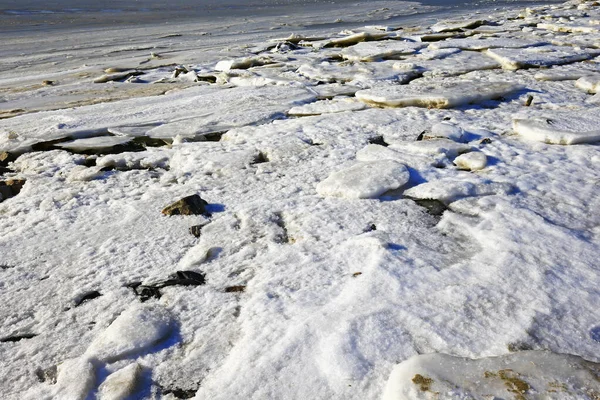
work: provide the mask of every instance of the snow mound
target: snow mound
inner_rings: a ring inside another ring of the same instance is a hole
[[[396,161],[390,160],[381,160],[383,161],[365,162],[359,163],[349,168],[332,173],[329,177],[317,185],[317,191],[319,195],[326,197],[334,197],[357,198],[361,199],[370,198],[376,198],[387,191],[399,188],[408,182],[410,175],[406,167],[402,164]]]
[[[600,365],[583,359],[577,356],[541,351],[525,351],[498,357],[491,357],[479,359],[471,359],[441,354],[428,354],[414,356],[395,367],[391,374],[385,389],[382,400],[416,399],[509,399],[543,398],[548,399],[595,399],[600,392],[600,383],[597,378],[600,371]]]
[[[492,99],[496,99],[522,89],[521,85],[505,82],[474,82],[462,81],[457,83],[443,83],[424,86],[410,85],[388,86],[358,91],[355,96],[362,101],[380,106],[403,107],[411,106],[424,107],[449,108]]]
[[[341,54],[343,58],[352,61],[365,61],[363,62],[375,61],[400,55],[412,54],[425,46],[423,44],[414,42],[389,40],[388,41],[370,42],[362,42],[342,50]]]
[[[573,62],[586,60],[600,54],[600,50],[596,50],[588,49],[584,50],[566,46],[558,46],[549,45],[520,49],[499,48],[486,50],[484,53],[499,62],[505,70],[516,70],[521,68],[536,67],[546,67],[554,65],[568,64]]]
[[[114,361],[128,355],[144,351],[167,337],[173,329],[173,322],[170,313],[165,309],[159,306],[147,306],[143,305],[133,307],[123,312],[100,336],[95,339],[87,350],[86,355],[102,361]]]
[[[529,140],[552,144],[573,145],[571,144],[590,143],[600,141],[600,127],[599,129],[600,115],[597,109],[590,112],[578,113],[572,112],[568,114],[559,114],[552,118],[536,118],[520,119],[518,118],[513,120],[513,128],[516,133]]]
[[[463,141],[465,135],[465,131],[459,126],[446,122],[441,122],[433,125],[430,132],[426,132],[423,136],[423,139],[439,138],[443,138],[459,142]]]

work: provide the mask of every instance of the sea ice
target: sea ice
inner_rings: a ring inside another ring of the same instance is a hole
[[[465,136],[465,131],[459,126],[451,123],[445,122],[439,122],[441,123],[434,124],[429,132],[425,132],[422,139],[442,138],[449,139],[458,142],[462,142]]]
[[[98,400],[125,400],[135,392],[139,383],[140,375],[142,371],[142,367],[136,362],[118,370],[109,375],[99,387],[98,390]]]
[[[321,182],[317,186],[317,191],[321,196],[334,197],[356,198],[361,199],[372,198],[376,198],[387,191],[399,188],[408,182],[410,175],[408,171],[404,165],[396,161],[390,160],[381,160],[383,161],[365,162],[361,162],[350,167],[330,174],[328,178]]]
[[[116,146],[124,145],[132,141],[133,137],[113,136],[101,136],[97,137],[82,139],[59,143],[56,146],[61,148],[79,152],[86,151],[101,151],[110,149]]]
[[[461,39],[451,39],[435,42],[429,45],[429,49],[436,49],[457,48],[463,50],[479,51],[494,48],[524,48],[538,46],[548,44],[545,42],[532,40],[513,38],[465,38]]]
[[[478,52],[468,51],[461,51],[459,52],[446,55],[437,59],[427,59],[423,60],[417,59],[412,59],[404,61],[399,61],[394,64],[394,68],[405,73],[409,72],[428,77],[452,76],[465,74],[473,71],[486,70],[500,68],[500,64],[496,61]],[[440,49],[438,52],[444,51]]]
[[[500,63],[504,69],[515,70],[522,68],[535,67],[547,67],[553,65],[569,64],[573,62],[586,60],[600,54],[600,50],[585,49],[578,49],[567,46],[559,46],[547,45],[520,49],[511,49],[501,48],[489,49],[483,52]]]
[[[458,31],[464,29],[475,28],[485,23],[485,21],[478,19],[468,19],[464,20],[443,21],[431,26],[431,30],[435,32],[447,32]]]
[[[367,108],[366,104],[358,101],[353,98],[337,98],[330,100],[323,100],[308,104],[291,108],[288,112],[289,115],[300,116],[316,115],[349,111],[357,111]]]
[[[363,42],[350,47],[347,47],[342,50],[341,54],[343,58],[352,61],[356,61],[371,62],[387,58],[392,58],[401,55],[406,55],[415,53],[418,50],[424,47],[424,45],[420,43],[406,41],[389,40],[385,41]]]
[[[469,399],[506,398],[524,399],[529,398],[568,399],[593,399],[600,391],[600,384],[597,377],[600,372],[600,366],[596,363],[590,362],[578,356],[553,353],[549,351],[523,351],[502,356],[477,359],[471,359],[436,353],[414,356],[400,364],[392,371],[383,395],[383,400],[426,399],[436,398]]]
[[[522,89],[521,85],[508,82],[474,82],[462,81],[448,83],[444,82],[434,85],[406,85],[381,87],[359,91],[355,94],[358,99],[367,103],[381,106],[400,107],[414,106],[421,107],[450,108],[491,99],[496,99],[510,94]]]
[[[426,182],[406,190],[403,195],[410,198],[428,200],[437,200],[449,204],[459,199],[467,197],[484,196],[499,194],[505,195],[510,194],[514,191],[514,186],[508,183],[502,182],[490,182],[486,181],[472,182],[465,180],[441,180],[437,181]]]

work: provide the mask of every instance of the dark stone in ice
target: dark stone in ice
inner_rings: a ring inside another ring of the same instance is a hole
[[[75,300],[75,307],[77,307],[84,303],[88,301],[99,297],[103,295],[100,292],[96,291],[90,291],[79,298]]]
[[[208,203],[197,194],[195,195],[187,196],[176,202],[166,207],[162,210],[162,214],[170,216],[175,215],[207,215],[206,205],[207,207]]]
[[[492,142],[493,141],[489,138],[484,138],[484,139],[480,141],[481,146],[482,145],[491,144]]]
[[[416,141],[422,141],[424,137],[424,135],[426,132],[427,131],[422,131],[418,136],[416,139]]]
[[[191,226],[189,229],[190,234],[198,238],[201,234],[201,230],[203,226],[204,225],[194,225],[196,226]]]
[[[368,139],[368,143],[373,144],[380,145],[385,147],[389,146],[389,144],[385,142],[383,136],[379,135],[377,136],[375,136]]]
[[[16,342],[20,341],[24,339],[30,339],[36,336],[37,336],[37,334],[29,333],[23,333],[25,334],[12,335],[7,337],[1,338],[0,339],[0,343],[12,342]]]
[[[197,391],[197,389],[192,389],[170,388],[161,388],[162,390],[162,394],[166,395],[167,394],[172,394],[175,398],[180,399],[189,399],[194,397]]]
[[[4,181],[0,181],[0,202],[1,202],[7,199],[15,196],[19,194],[22,188],[26,181],[22,179],[11,179]]]
[[[160,289],[169,286],[197,286],[205,284],[206,282],[204,273],[192,271],[178,271],[167,279],[150,285],[142,285],[141,282],[133,282],[126,285],[128,287],[133,289],[135,294],[140,298],[141,302],[144,302],[152,298],[160,299],[161,297]]]
[[[0,166],[6,167],[10,162],[15,161],[17,157],[14,155],[8,152],[0,152]]]
[[[428,199],[412,199],[420,206],[426,208],[427,212],[432,215],[437,216],[441,216],[447,208],[445,204],[438,200]]]
[[[239,286],[230,286],[225,288],[225,292],[228,293],[244,292],[246,287],[247,286],[241,285],[237,285]]]
[[[51,384],[55,384],[57,380],[57,366],[53,366],[45,369],[39,368],[36,369],[35,373],[38,380],[43,383],[45,382]]]

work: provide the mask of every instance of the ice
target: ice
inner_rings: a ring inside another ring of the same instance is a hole
[[[390,144],[390,148],[406,151],[415,154],[431,155],[435,156],[442,155],[453,158],[462,153],[469,152],[472,148],[467,144],[458,143],[452,140],[446,139],[434,139],[436,140],[409,141]]]
[[[405,41],[389,40],[387,41],[363,42],[343,49],[341,53],[343,58],[352,61],[356,61],[371,62],[387,58],[391,58],[403,55],[413,54],[418,50],[424,47],[424,44]]]
[[[424,60],[416,59],[408,61],[399,61],[394,64],[394,68],[399,71],[417,74],[429,77],[450,76],[460,75],[475,71],[500,68],[500,64],[479,52],[461,51],[462,52],[447,54],[439,54],[439,59],[426,59]],[[430,55],[435,58],[435,53]],[[426,52],[425,56],[429,55]],[[442,52],[443,50],[437,51]]]
[[[600,115],[597,109],[587,112],[554,113],[545,118],[541,117],[529,118],[525,119],[517,118],[513,120],[513,127],[514,131],[528,140],[536,141],[551,144],[557,144],[568,145],[586,143],[591,143],[600,141],[600,129],[597,128]]]
[[[484,24],[485,21],[478,19],[469,19],[465,20],[455,20],[443,21],[431,26],[431,30],[435,32],[446,32],[459,31],[463,29],[475,28],[479,26]]]
[[[318,49],[322,48],[331,47],[344,47],[354,45],[358,43],[370,40],[378,40],[388,36],[388,33],[374,31],[376,32],[360,32],[348,34],[344,36],[340,37],[331,38],[320,41],[313,41],[305,43],[304,44]]]
[[[508,82],[490,82],[482,83],[462,81],[435,85],[418,85],[391,86],[365,90],[355,93],[358,99],[369,104],[394,107],[405,107],[410,106],[444,108],[451,108],[506,96],[522,89],[520,85]]]
[[[511,49],[499,48],[486,50],[484,53],[501,63],[504,69],[515,70],[522,68],[535,67],[546,67],[556,65],[566,64],[589,59],[600,54],[600,50],[584,49],[577,49],[572,47],[548,45],[522,49]]]
[[[596,33],[600,32],[600,27],[596,26],[584,25],[569,23],[540,23],[536,26],[539,28],[557,32],[582,33]]]
[[[124,145],[132,141],[132,137],[106,136],[100,136],[91,138],[74,140],[72,141],[58,143],[57,146],[61,148],[79,152],[91,150],[92,151],[98,151],[107,150],[117,146]]]
[[[584,76],[580,78],[575,82],[575,86],[589,93],[594,94],[598,93],[600,90],[600,74],[595,75],[590,75]]]
[[[349,111],[358,111],[366,108],[367,106],[363,103],[351,98],[336,98],[332,100],[324,100],[304,105],[291,108],[288,112],[289,115],[300,116],[316,115],[328,113],[333,113]]]
[[[458,142],[462,142],[466,134],[464,130],[461,127],[451,123],[445,122],[442,122],[435,124],[431,127],[431,131],[423,134],[423,139],[440,138],[444,138],[452,140]]]
[[[30,391],[23,397],[29,399],[52,398],[70,400],[86,400],[94,386],[96,379],[96,368],[88,359],[80,357],[64,361],[58,365],[56,384],[48,388],[38,388]]]
[[[171,334],[174,328],[171,314],[161,306],[157,305],[152,306],[134,305],[116,318],[104,332],[92,342],[85,355],[98,360],[112,362],[128,356],[148,350]]]
[[[124,400],[133,394],[134,394],[139,384],[142,367],[137,363],[133,363],[110,374],[98,388],[98,400]]]
[[[247,69],[251,67],[260,66],[271,64],[277,62],[271,58],[263,56],[258,56],[256,57],[247,57],[238,59],[226,60],[219,61],[216,65],[215,68],[216,71],[229,71],[233,69]]]
[[[438,181],[426,182],[406,190],[403,194],[410,198],[429,200],[436,200],[448,204],[465,197],[483,196],[498,195],[496,194],[507,195],[514,192],[514,186],[508,183],[502,182],[491,182],[487,181],[473,182],[457,180],[444,180]]]
[[[429,45],[429,49],[436,49],[457,48],[463,50],[479,51],[494,48],[525,48],[543,45],[548,43],[542,41],[538,41],[516,38],[489,38],[484,37],[480,38],[473,38],[451,39],[435,42]]]
[[[485,154],[481,152],[470,152],[465,154],[460,155],[454,159],[454,163],[458,168],[472,171],[484,169],[487,163],[487,158]]]
[[[598,364],[574,355],[552,353],[548,351],[523,351],[502,356],[477,359],[462,358],[444,354],[428,354],[415,356],[398,365],[391,373],[382,398],[386,400],[414,399],[447,398],[457,399],[512,398],[524,398],[573,399],[590,399],[600,392],[600,385],[597,379],[600,368]]]
[[[367,63],[337,64],[327,62],[323,62],[319,64],[304,64],[298,68],[298,73],[303,76],[315,81],[358,84],[362,82],[387,81],[403,83],[416,75],[413,73],[400,71],[393,68],[393,62]]]
[[[376,198],[387,191],[399,188],[408,182],[410,175],[404,164],[391,160],[381,160],[383,161],[366,162],[362,162],[345,169],[330,174],[328,178],[321,182],[317,186],[317,191],[321,196],[334,197],[354,198],[361,199]]]

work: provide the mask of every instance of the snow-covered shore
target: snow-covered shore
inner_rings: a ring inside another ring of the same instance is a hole
[[[4,71],[0,77],[3,101],[0,123],[0,335],[0,397],[10,399],[166,398],[233,399],[469,399],[506,398],[597,399],[600,394],[600,325],[598,275],[600,248],[600,151],[600,57],[600,4],[580,0],[442,21],[428,27],[371,26],[337,34],[293,35],[257,43],[198,51],[186,40],[180,48],[146,46],[141,41],[100,55],[82,44],[70,62],[68,51],[24,60],[14,53],[8,61],[24,68]],[[82,51],[94,65],[79,65]]]

